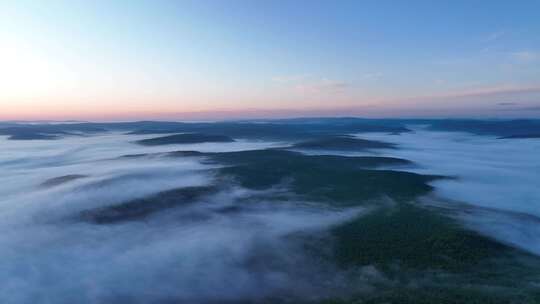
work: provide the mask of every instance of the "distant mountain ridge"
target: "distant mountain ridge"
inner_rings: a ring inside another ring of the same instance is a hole
[[[78,135],[87,133],[92,134],[111,131],[119,131],[131,134],[199,133],[226,136],[234,138],[254,138],[276,140],[301,139],[313,138],[323,136],[333,136],[369,132],[384,132],[398,134],[411,131],[407,126],[414,125],[425,125],[429,129],[435,131],[455,131],[509,138],[536,138],[540,131],[540,120],[530,119],[506,120],[450,119],[372,119],[347,117],[321,118],[314,117],[310,118],[299,118],[267,120],[253,120],[206,122],[180,122],[146,121],[102,123],[83,122],[49,123],[32,123],[0,122],[0,134],[15,140],[34,140],[55,139],[61,136]]]

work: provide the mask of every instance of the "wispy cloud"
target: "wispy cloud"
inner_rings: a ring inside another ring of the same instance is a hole
[[[507,34],[507,31],[501,30],[500,31],[496,31],[489,34],[485,37],[484,41],[486,42],[490,42],[498,40]]]
[[[296,74],[294,75],[283,75],[272,77],[272,81],[280,83],[295,83],[301,81],[303,81],[311,77],[310,76],[309,74]]]
[[[507,107],[497,109],[500,111],[517,112],[540,112],[540,105],[537,106],[533,105],[534,106],[522,107]]]
[[[295,87],[297,90],[308,93],[332,93],[336,92],[341,91],[349,87],[348,83],[341,81],[337,81],[329,79],[324,78],[319,80],[311,81],[298,84]]]
[[[307,74],[298,74],[296,75],[286,75],[273,77],[272,81],[282,84],[295,90],[304,93],[333,93],[341,91],[349,87],[351,85],[344,81],[336,80],[328,78],[322,77],[317,77]],[[375,78],[380,76],[377,72],[372,74],[366,74],[366,78]]]
[[[522,50],[524,51],[520,51],[512,52],[510,55],[513,60],[518,63],[530,63],[539,59],[540,59],[540,53],[535,51],[527,50]]]
[[[526,86],[522,86],[507,84],[503,84],[503,85],[479,87],[463,90],[455,92],[451,92],[447,94],[442,94],[438,97],[472,97],[479,96],[502,95],[508,94],[531,93],[535,93],[540,92],[540,85]]]
[[[378,79],[382,77],[384,75],[380,72],[375,72],[371,73],[367,73],[361,76],[363,77],[360,78],[367,80]]]
[[[534,106],[522,108],[522,110],[529,111],[540,111],[540,105],[538,106]]]
[[[518,108],[518,103],[522,105],[533,102],[536,97],[540,95],[540,84],[531,84],[526,86],[513,84],[501,84],[492,86],[481,86],[466,88],[456,89],[438,93],[405,97],[396,99],[380,100],[381,104],[388,106],[392,105],[395,109],[404,107],[417,108],[420,104],[424,107],[436,109],[449,108],[447,109],[462,110],[476,108],[476,109],[507,110]]]

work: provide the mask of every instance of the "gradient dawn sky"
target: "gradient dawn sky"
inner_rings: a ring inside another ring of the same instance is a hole
[[[73,119],[101,120],[160,119],[197,119],[345,115],[375,117],[540,117],[540,1],[474,1],[256,1],[217,0],[211,1],[46,1],[0,0],[0,120]]]

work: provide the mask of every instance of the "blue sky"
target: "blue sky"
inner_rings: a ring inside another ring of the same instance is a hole
[[[0,1],[0,77],[0,119],[67,118],[173,118],[215,116],[294,116],[298,115],[421,116],[540,117],[540,1],[177,1]]]

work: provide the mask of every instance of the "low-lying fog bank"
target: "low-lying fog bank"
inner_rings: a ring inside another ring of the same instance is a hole
[[[418,129],[413,132],[396,135],[378,133],[358,134],[363,139],[378,140],[397,144],[398,149],[379,151],[381,155],[404,158],[419,164],[418,168],[408,170],[425,174],[440,174],[455,177],[455,179],[444,179],[433,182],[436,195],[449,201],[443,207],[448,208],[462,219],[466,225],[490,236],[540,255],[540,139],[499,139],[495,137],[473,135],[468,133],[448,132],[437,132]],[[461,204],[467,204],[477,208],[467,207]],[[430,204],[441,204],[433,201]]]
[[[215,143],[140,145],[137,141],[162,136],[107,133],[84,136],[69,136],[55,140],[17,141],[0,138],[0,261],[0,298],[3,303],[294,303],[361,302],[372,303],[416,302],[453,303],[457,294],[464,303],[484,303],[498,298],[519,303],[535,303],[540,275],[540,259],[469,230],[442,214],[454,216],[475,230],[538,255],[539,233],[538,187],[539,161],[534,152],[540,147],[535,141],[513,139],[509,141],[458,133],[420,131],[395,135],[373,133],[360,135],[367,141],[340,134],[285,142],[273,142],[238,140]],[[322,156],[318,154],[334,154],[364,157]],[[430,208],[417,205],[419,196]],[[441,179],[444,174],[456,179]]]
[[[347,288],[338,271],[329,264],[304,256],[301,239],[357,216],[364,209],[355,208],[341,209],[329,208],[303,201],[289,201],[285,204],[269,203],[264,199],[273,193],[250,191],[231,185],[187,203],[181,208],[175,208],[138,221],[124,221],[104,226],[80,220],[83,212],[111,206],[171,189],[213,185],[215,165],[202,164],[200,158],[190,157],[120,158],[125,154],[168,152],[180,149],[213,152],[257,149],[279,145],[274,143],[240,141],[228,143],[153,147],[142,147],[132,142],[148,136],[106,134],[92,137],[70,137],[53,141],[39,141],[25,142],[0,140],[3,148],[0,152],[0,194],[2,198],[0,205],[0,298],[3,303],[139,303],[178,301],[186,303],[234,301],[284,296],[301,296],[306,299],[329,295]],[[376,270],[368,270],[366,276],[377,276]]]

